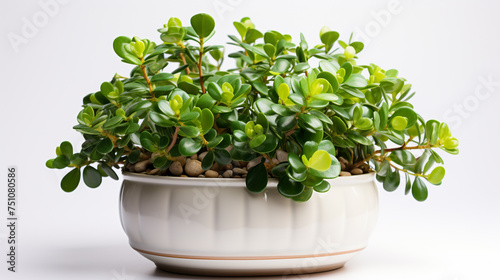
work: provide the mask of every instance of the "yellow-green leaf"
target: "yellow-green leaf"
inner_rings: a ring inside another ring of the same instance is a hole
[[[331,160],[330,156],[327,151],[322,150],[318,150],[313,154],[309,160],[308,168],[309,167],[319,171],[325,171],[329,169],[331,164]]]

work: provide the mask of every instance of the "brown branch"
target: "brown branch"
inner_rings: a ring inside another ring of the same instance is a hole
[[[408,147],[404,146],[395,148],[385,149],[384,148],[384,153],[389,152],[395,151],[398,150],[407,150],[424,149],[433,148],[433,146],[429,145],[424,145],[426,146],[420,145],[416,146]],[[378,150],[374,152],[377,153],[381,153],[382,151],[383,150]]]
[[[173,137],[172,136],[172,141],[167,148],[165,152],[166,155],[171,149],[172,149],[176,142],[178,135],[178,134],[180,127],[176,127]]]
[[[203,80],[202,66],[203,48],[203,38],[200,38],[200,44],[199,57],[199,61],[197,65],[198,66],[198,70],[200,81],[200,85],[202,90],[202,94],[205,94],[205,88]]]
[[[181,51],[180,56],[180,57],[183,63],[183,65],[187,65],[187,63],[184,55]],[[186,69],[186,74],[188,75],[190,74],[190,70],[188,66]]]
[[[154,97],[153,89],[151,83],[151,82],[148,77],[146,70],[146,66],[144,65],[140,65],[140,67],[142,71],[144,77],[148,85],[149,89],[150,92],[152,97]]]

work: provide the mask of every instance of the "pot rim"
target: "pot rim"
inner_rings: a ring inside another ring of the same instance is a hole
[[[166,176],[149,175],[140,173],[122,172],[124,180],[130,181],[150,183],[173,186],[185,186],[187,185],[203,187],[211,186],[228,187],[246,187],[246,178],[212,178],[190,177]],[[372,172],[364,174],[349,176],[342,176],[332,179],[327,179],[335,186],[359,184],[373,181],[375,177],[376,172]],[[267,187],[277,187],[278,183],[278,179],[274,178],[269,178]]]

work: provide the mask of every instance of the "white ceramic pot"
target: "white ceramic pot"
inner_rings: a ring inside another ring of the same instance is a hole
[[[254,194],[246,190],[244,179],[228,179],[163,177],[126,173],[124,177],[120,201],[121,222],[133,248],[152,261],[161,269],[178,273],[227,276],[298,274],[330,270],[342,267],[346,261],[367,246],[368,239],[376,221],[378,212],[378,196],[373,174],[337,178],[330,181],[332,189],[326,193],[314,193],[311,199],[304,203],[295,202],[280,195],[277,189],[277,181],[271,179],[264,193]]]

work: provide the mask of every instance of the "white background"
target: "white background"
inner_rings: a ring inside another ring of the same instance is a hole
[[[221,44],[229,41],[225,34],[236,34],[232,22],[248,15],[261,31],[274,29],[291,34],[296,40],[302,31],[311,45],[319,42],[319,29],[326,24],[341,34],[346,41],[351,31],[356,31],[367,44],[360,56],[362,63],[375,63],[386,69],[395,68],[414,85],[417,94],[414,99],[416,109],[427,119],[435,118],[449,122],[460,143],[461,153],[458,157],[445,156],[447,175],[442,186],[430,188],[429,199],[420,204],[399,190],[393,193],[380,192],[380,217],[369,246],[341,270],[297,277],[304,279],[436,279],[444,280],[498,279],[500,218],[498,170],[500,127],[500,69],[500,36],[499,3],[494,1],[255,1],[227,0],[189,1],[63,1],[45,12],[39,1],[2,1],[0,5],[0,50],[1,138],[0,153],[2,186],[6,186],[6,166],[15,165],[19,170],[19,260],[17,273],[9,273],[4,262],[6,251],[6,189],[0,190],[0,279],[155,279],[163,277],[174,279],[205,279],[196,277],[170,274],[156,270],[153,264],[130,249],[119,222],[118,207],[119,182],[106,180],[100,188],[92,190],[81,185],[74,193],[67,194],[60,190],[59,183],[64,173],[44,168],[46,159],[54,157],[56,146],[63,140],[81,143],[80,135],[72,130],[83,95],[98,90],[100,83],[110,79],[115,72],[127,75],[131,67],[122,63],[112,50],[112,40],[119,35],[138,36],[160,42],[157,31],[171,16],[179,17],[186,25],[194,13],[205,12],[215,17],[217,33],[211,42]],[[35,29],[26,26],[34,24]]]

